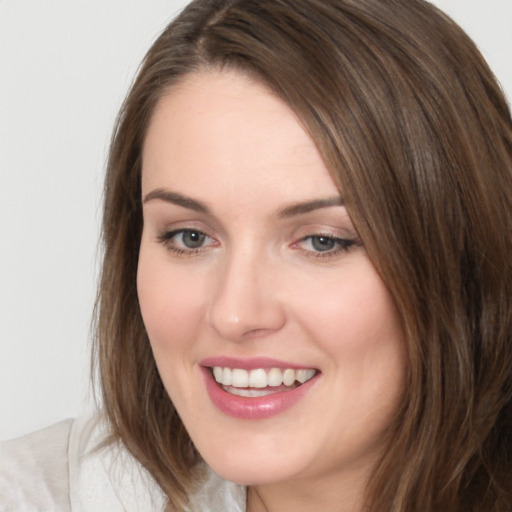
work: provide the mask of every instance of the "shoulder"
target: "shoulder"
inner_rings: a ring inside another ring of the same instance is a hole
[[[0,443],[0,512],[52,511],[57,512],[96,512],[103,509],[112,512],[162,512],[165,507],[165,498],[159,487],[151,477],[123,447],[104,443],[108,429],[101,415],[97,414],[75,420],[70,419],[14,440]],[[224,480],[207,467],[205,475],[196,493],[191,496],[190,512],[245,512],[245,488]]]
[[[66,420],[44,429],[11,441],[0,443],[0,512],[17,512],[47,510],[58,512],[91,512],[101,510],[112,512],[147,510],[158,512],[163,510],[163,497],[158,487],[133,458],[118,446],[100,447],[107,431],[100,414],[73,420]]]
[[[66,420],[52,426],[14,440],[1,443],[0,448],[1,461],[0,468],[0,493],[2,510],[19,510],[41,509],[65,511],[70,510],[68,494],[69,484],[67,459],[69,438],[72,426],[74,420]]]

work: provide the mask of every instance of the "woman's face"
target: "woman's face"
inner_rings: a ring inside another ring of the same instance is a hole
[[[291,110],[261,84],[235,72],[208,72],[191,74],[158,103],[144,144],[142,182],[144,222],[138,271],[138,291],[143,318],[162,380],[199,452],[216,472],[232,481],[248,484],[300,481],[366,472],[381,453],[384,433],[397,410],[403,389],[405,362],[403,335],[395,306],[386,287],[368,257],[334,183],[313,142]]]

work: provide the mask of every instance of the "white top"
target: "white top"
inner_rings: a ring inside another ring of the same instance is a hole
[[[52,426],[12,441],[0,443],[0,512],[13,512],[49,511],[54,512],[160,512],[164,510],[165,498],[161,490],[151,477],[126,450],[118,446],[94,451],[105,432],[100,416],[63,421]],[[210,470],[200,490],[191,497],[190,512],[245,512],[246,492],[245,487],[227,482]]]

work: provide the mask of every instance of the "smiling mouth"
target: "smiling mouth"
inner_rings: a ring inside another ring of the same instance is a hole
[[[223,390],[233,395],[255,398],[292,390],[300,386],[310,380],[317,374],[317,370],[309,368],[305,369],[283,369],[277,368],[265,369],[261,368],[249,370],[238,368],[234,368],[215,366],[210,369],[215,380]]]

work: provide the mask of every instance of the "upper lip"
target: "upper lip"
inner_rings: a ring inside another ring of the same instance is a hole
[[[245,358],[229,356],[212,356],[201,360],[199,364],[204,367],[209,367],[211,368],[217,366],[221,367],[236,368],[250,370],[262,368],[265,369],[275,368],[292,369],[304,369],[315,368],[307,364],[299,364],[272,358],[266,357],[261,357]]]

